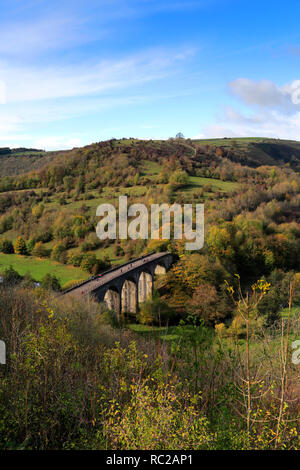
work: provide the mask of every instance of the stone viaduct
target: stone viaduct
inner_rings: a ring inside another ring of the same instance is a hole
[[[99,277],[94,277],[66,291],[63,295],[70,295],[79,296],[88,294],[93,296],[100,302],[105,302],[110,310],[115,311],[117,315],[123,313],[137,313],[140,303],[144,302],[153,293],[154,276],[165,274],[170,267],[173,260],[172,255],[168,252],[162,252],[160,253],[151,253],[128,262],[122,265],[105,272]]]

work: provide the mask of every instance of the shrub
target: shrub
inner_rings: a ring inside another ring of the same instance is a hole
[[[28,253],[26,242],[24,238],[20,236],[19,236],[16,241],[14,246],[14,250],[16,254],[23,255],[27,255]]]
[[[65,252],[66,249],[64,244],[60,243],[54,246],[51,252],[51,258],[57,261],[61,261],[60,260],[61,255]]]
[[[56,291],[60,291],[61,289],[60,283],[57,277],[56,276],[49,273],[47,273],[43,278],[41,282],[41,286],[43,289]]]
[[[40,241],[44,243],[50,242],[53,238],[53,233],[51,229],[47,229],[49,230],[44,230],[35,237],[35,241],[37,242]]]
[[[30,238],[27,243],[27,250],[30,255],[36,243],[36,240],[32,238]]]
[[[151,251],[161,252],[168,251],[170,243],[170,240],[166,239],[161,239],[163,240],[150,240],[150,241],[147,246],[147,252],[153,252]]]
[[[79,280],[71,280],[67,282],[62,286],[62,290],[65,291],[72,288],[85,281],[85,279],[81,279]]]
[[[191,397],[183,392],[178,391],[177,386],[158,382],[153,386],[150,378],[140,383],[133,383],[130,388],[131,400],[124,406],[117,403],[112,403],[108,411],[108,416],[105,422],[104,432],[112,449],[131,450],[139,449],[152,450],[204,449],[208,447],[211,437],[208,430],[208,422],[196,406],[199,396]]]
[[[215,287],[207,283],[203,283],[198,286],[194,292],[191,300],[187,304],[187,311],[192,314],[204,319],[206,322],[210,322],[218,318],[219,316],[217,311],[218,295]]]
[[[0,243],[0,250],[1,252],[6,254],[10,254],[14,253],[14,249],[13,245],[11,241],[6,239],[2,239]]]
[[[75,237],[80,239],[84,238],[87,233],[89,230],[88,226],[80,225],[79,226],[75,226],[74,231],[74,235]]]
[[[81,264],[83,257],[83,255],[79,253],[70,253],[68,257],[68,263],[74,265],[75,267],[79,267]]]
[[[95,255],[90,253],[88,254],[83,255],[82,260],[80,266],[83,270],[90,272],[92,272],[93,267],[95,266],[98,260],[97,259]]]
[[[188,182],[188,176],[186,172],[181,170],[176,170],[171,176],[169,180],[170,183],[176,185],[177,187],[181,186],[185,186]]]
[[[13,285],[17,284],[22,281],[22,276],[11,266],[10,266],[4,270],[3,275],[3,280],[4,284]]]
[[[140,311],[138,316],[140,323],[145,324],[157,324],[155,325],[165,324],[174,316],[174,312],[161,298],[158,292],[154,292],[152,298],[148,300],[140,305]]]
[[[37,218],[40,218],[42,216],[44,209],[44,204],[40,203],[42,204],[35,205],[32,209],[32,215]]]
[[[59,204],[62,205],[66,205],[67,203],[65,195],[63,193],[63,195],[59,197]]]
[[[35,282],[34,278],[32,276],[28,271],[24,276],[22,280],[22,285],[23,287],[31,289],[34,288]]]
[[[115,244],[114,245],[113,252],[114,256],[119,257],[124,256],[125,253],[124,250],[119,243]]]
[[[48,251],[45,247],[42,242],[37,242],[34,247],[32,251],[32,254],[37,257],[47,257],[48,253]]]

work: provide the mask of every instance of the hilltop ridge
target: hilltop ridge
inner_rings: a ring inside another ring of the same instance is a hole
[[[282,166],[287,165],[299,172],[300,167],[300,142],[296,141],[265,138],[246,138],[198,139],[175,139],[161,140],[117,139],[111,139],[68,150],[47,151],[29,148],[8,149],[8,147],[0,148],[0,177],[7,176],[16,176],[33,171],[38,171],[52,165],[67,165],[71,162],[76,165],[79,158],[93,155],[93,159],[102,160],[103,156],[111,160],[121,155],[130,158],[129,165],[135,160],[137,168],[144,155],[148,160],[161,163],[166,159],[174,158],[188,160],[193,167],[205,166],[205,162],[213,160],[217,162],[224,158],[236,163],[254,168],[264,165],[273,166]]]

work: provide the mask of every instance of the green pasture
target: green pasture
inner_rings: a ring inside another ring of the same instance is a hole
[[[60,281],[62,285],[71,280],[79,280],[88,278],[89,274],[79,268],[76,268],[72,266],[64,265],[48,259],[41,259],[29,256],[22,256],[14,254],[4,254],[0,253],[0,272],[3,272],[7,267],[11,266],[22,276],[29,272],[35,280],[39,281],[48,273],[54,274]]]

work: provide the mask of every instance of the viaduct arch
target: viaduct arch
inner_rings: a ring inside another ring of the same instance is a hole
[[[168,252],[152,253],[148,254],[102,273],[100,277],[95,277],[76,286],[66,291],[63,295],[72,295],[76,296],[87,295],[91,295],[96,298],[99,302],[105,302],[109,309],[115,311],[118,317],[122,313],[138,313],[139,304],[147,300],[153,292],[154,278],[157,275],[164,275],[172,264],[173,260],[172,254]]]

